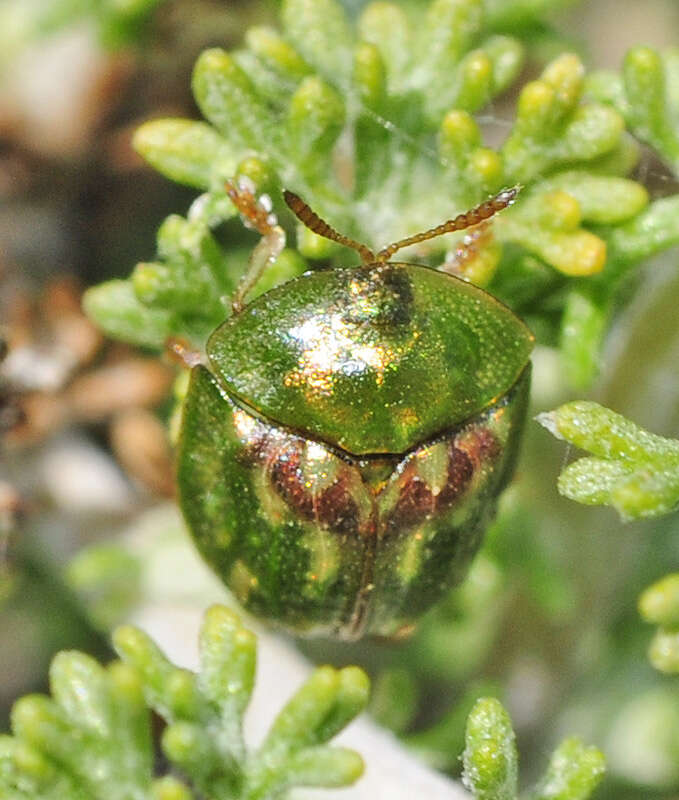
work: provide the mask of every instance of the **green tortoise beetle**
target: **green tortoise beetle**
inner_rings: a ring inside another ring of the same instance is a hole
[[[480,288],[437,269],[389,260],[399,248],[469,226],[482,232],[491,216],[511,203],[518,190],[511,189],[431,230],[394,243],[377,253],[335,231],[289,191],[284,194],[287,205],[310,230],[357,250],[363,262],[359,266],[306,273],[245,303],[244,299],[264,269],[275,259],[286,241],[266,199],[257,199],[247,182],[227,184],[227,192],[247,222],[263,235],[233,302],[234,314],[213,333],[207,344],[207,360],[185,358],[193,367],[183,412],[178,451],[178,487],[180,506],[199,550],[248,611],[300,634],[356,639],[366,635],[396,636],[410,630],[420,615],[462,579],[513,469],[527,404],[533,336],[513,312]]]

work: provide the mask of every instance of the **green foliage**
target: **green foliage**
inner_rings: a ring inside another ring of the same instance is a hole
[[[254,682],[256,643],[254,635],[242,626],[237,616],[224,607],[215,606],[207,610],[200,636],[200,670],[197,674],[171,664],[144,632],[126,625],[114,633],[114,643],[121,660],[104,667],[80,652],[62,652],[54,659],[50,672],[51,698],[37,694],[18,700],[12,712],[13,736],[0,736],[0,796],[13,800],[143,800],[190,800],[195,797],[218,800],[262,800],[279,797],[291,786],[343,786],[356,781],[364,764],[354,751],[325,744],[361,711],[367,702],[367,677],[357,668],[319,667],[279,713],[260,748],[248,752],[242,734],[242,717],[248,705]],[[189,784],[171,775],[155,778],[150,708],[166,721],[161,740],[163,754],[188,778]]]
[[[70,25],[90,19],[96,26],[100,40],[105,47],[118,48],[139,40],[152,13],[165,0],[52,0],[48,3],[41,0],[5,0],[0,6],[0,42],[2,46],[0,65],[9,63],[12,57],[24,47],[37,39]]]
[[[121,546],[114,543],[105,543],[91,546],[81,549],[68,565],[65,575],[65,580],[68,586],[77,596],[93,625],[100,630],[107,632],[124,619],[140,600],[141,565],[139,559]]]
[[[640,260],[679,241],[679,197],[649,202],[645,188],[627,177],[637,162],[639,148],[624,127],[637,132],[630,114],[614,109],[607,96],[594,100],[578,56],[562,53],[520,92],[514,125],[499,148],[488,147],[474,114],[515,83],[525,59],[524,26],[538,26],[555,3],[434,0],[421,9],[410,3],[367,3],[353,25],[337,1],[284,0],[281,11],[282,31],[261,27],[248,30],[243,49],[229,53],[215,48],[200,55],[193,76],[194,96],[208,123],[178,119],[153,120],[138,129],[133,146],[157,169],[170,178],[203,191],[184,218],[173,216],[160,227],[156,262],[139,264],[130,279],[113,281],[90,290],[84,302],[89,315],[112,336],[160,349],[168,335],[182,336],[201,348],[208,334],[230,313],[228,298],[245,266],[241,244],[220,244],[218,227],[237,213],[225,193],[224,180],[243,174],[271,198],[288,232],[293,222],[280,201],[282,187],[292,189],[338,229],[376,248],[471,207],[504,186],[523,185],[518,202],[493,223],[493,239],[466,264],[466,276],[494,292],[525,318],[544,342],[560,344],[567,376],[573,385],[585,387],[597,372],[598,353],[624,277]],[[310,267],[354,263],[347,251],[297,226],[296,249],[283,251],[274,280],[284,280]],[[456,248],[459,237],[448,236],[420,248],[416,257],[435,265]],[[667,77],[667,95],[675,95],[674,75]]]
[[[560,475],[558,485],[560,493],[578,502],[589,505],[612,505],[624,520],[665,515],[679,505],[679,441],[651,434],[620,415],[593,402],[578,401],[563,405],[554,411],[538,415],[538,420],[554,435],[592,453],[593,457],[580,458],[566,468]]]
[[[647,588],[639,598],[639,610],[643,618],[648,622],[659,626],[649,646],[649,658],[654,667],[663,672],[670,673],[679,673],[679,573],[674,573],[666,576]]]
[[[624,117],[632,133],[639,139],[654,148],[675,173],[679,173],[679,96],[677,89],[679,82],[679,49],[670,49],[661,54],[647,47],[635,47],[626,54],[621,74],[605,71],[594,72],[588,79],[586,88],[589,95],[616,108]]]
[[[481,553],[473,562],[464,583],[425,615],[411,638],[399,653],[400,663],[407,664],[411,672],[429,680],[461,680],[473,676],[479,668],[495,637],[500,621],[501,600],[505,589],[503,573],[495,561]],[[451,660],[451,653],[455,653],[455,658]]]
[[[466,733],[466,744],[463,756],[464,769],[463,782],[477,800],[515,800],[518,796],[518,758],[514,733],[509,716],[498,700],[494,698],[483,698],[477,701],[468,718]],[[531,800],[584,800],[588,799],[604,775],[604,758],[596,748],[583,746],[576,738],[568,738],[561,743],[552,755],[546,773],[535,788],[525,796]]]
[[[587,74],[574,53],[561,54],[519,92],[515,118],[503,143],[491,148],[479,111],[515,84],[526,58],[549,38],[544,16],[564,0],[440,0],[396,3],[283,0],[280,29],[252,28],[239,51],[207,50],[196,63],[193,92],[206,121],[172,119],[149,121],[138,130],[133,145],[161,174],[202,192],[184,217],[173,215],[159,228],[155,259],[138,265],[130,277],[90,289],[84,302],[91,317],[113,337],[161,350],[168,336],[182,336],[199,347],[230,312],[230,300],[255,239],[245,241],[230,222],[237,214],[224,189],[225,180],[242,175],[270,197],[291,244],[254,289],[258,293],[307,269],[355,263],[354,255],[296,225],[279,200],[283,186],[295,191],[337,228],[374,247],[429,226],[470,207],[504,186],[522,184],[518,202],[493,222],[493,238],[468,265],[467,276],[504,300],[528,322],[541,342],[559,347],[566,377],[574,388],[587,388],[596,374],[601,344],[630,277],[643,260],[679,242],[679,195],[650,200],[646,188],[630,177],[640,157],[639,140],[649,145],[675,174],[679,166],[679,55],[640,48],[630,51],[620,72]],[[677,443],[647,433],[597,405],[578,402],[541,417],[551,431],[593,454],[567,467],[559,482],[561,492],[583,503],[611,503],[624,518],[662,515],[676,506],[679,493]],[[406,731],[415,713],[421,670],[444,681],[468,677],[487,653],[499,625],[504,576],[496,574],[465,608],[465,590],[433,612],[380,680],[374,708],[384,724]],[[470,720],[465,760],[466,780],[478,798],[516,797],[516,755],[510,721],[495,701],[483,701]],[[568,739],[557,750],[532,800],[586,798],[602,775],[601,755]],[[412,746],[437,765],[454,769],[463,718],[481,687],[474,688],[430,730],[407,737]],[[218,785],[230,783],[198,725],[173,717],[167,747],[187,773],[212,764]],[[660,629],[651,651],[654,664],[669,672],[679,664],[679,646],[674,621],[645,613]],[[557,601],[550,561],[525,567],[529,592],[569,607],[568,584]],[[451,236],[427,244],[410,259],[438,265],[460,242]],[[362,8],[354,24],[341,7]]]

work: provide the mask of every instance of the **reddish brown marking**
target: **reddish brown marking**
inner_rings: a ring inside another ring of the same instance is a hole
[[[476,467],[467,454],[453,444],[449,450],[448,480],[438,496],[437,510],[442,510],[450,508],[472,480]]]
[[[342,533],[351,533],[357,530],[359,526],[357,506],[346,487],[347,479],[342,479],[321,493],[317,500],[316,511],[319,522],[335,532]]]
[[[294,515],[313,522],[336,533],[360,533],[360,524],[359,507],[351,495],[349,475],[343,474],[329,487],[314,495],[306,485],[300,468],[303,444],[299,444],[277,453],[271,460],[269,469],[271,484],[273,488],[291,509]]]
[[[344,464],[333,484],[315,493],[307,484],[302,469],[306,443],[295,438],[285,439],[270,435],[268,427],[258,423],[247,438],[239,459],[242,463],[265,468],[271,487],[287,505],[295,517],[307,520],[338,534],[350,534],[371,535],[375,529],[374,515],[370,515],[370,520],[362,521],[359,507],[353,495],[354,491],[363,491],[375,502],[371,487],[359,475],[358,469]],[[448,461],[446,482],[436,496],[418,472],[418,459],[410,457],[398,479],[399,496],[393,508],[384,515],[384,530],[388,533],[395,533],[415,527],[434,515],[445,512],[452,508],[469,486],[475,474],[487,463],[493,463],[501,454],[501,447],[495,435],[486,427],[472,427],[459,433],[448,443]]]
[[[484,462],[492,461],[497,459],[501,451],[501,447],[495,435],[487,428],[478,428],[469,431],[457,438],[456,443],[456,447],[465,452],[472,462],[475,469],[479,469]]]
[[[312,495],[308,492],[301,479],[300,470],[300,454],[291,449],[275,453],[270,461],[269,470],[271,484],[274,489],[283,499],[290,508],[299,516],[306,519],[314,519],[314,504]]]
[[[399,499],[385,519],[385,531],[394,532],[414,527],[433,515],[450,510],[468,487],[477,471],[486,463],[496,460],[501,450],[499,443],[493,433],[486,428],[463,431],[449,443],[449,457],[446,483],[436,496],[417,472],[417,461],[412,459],[399,478]]]
[[[394,532],[414,527],[433,515],[447,510],[452,507],[458,498],[468,486],[474,474],[474,465],[468,455],[462,450],[451,445],[449,452],[449,459],[446,483],[435,496],[426,483],[417,473],[417,463],[414,459],[404,471],[399,481],[400,495],[394,507],[385,520],[386,531]]]
[[[399,499],[389,517],[390,526],[410,527],[418,523],[436,509],[437,500],[425,482],[416,475],[412,475],[413,469],[402,485]]]

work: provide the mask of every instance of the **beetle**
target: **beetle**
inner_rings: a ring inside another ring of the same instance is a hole
[[[532,333],[511,310],[479,287],[437,269],[390,260],[400,248],[455,230],[484,228],[493,215],[512,203],[518,189],[511,189],[437,227],[395,243],[377,253],[334,230],[291,191],[283,193],[287,205],[311,231],[357,250],[361,257],[359,266],[307,272],[245,303],[245,297],[267,265],[273,261],[286,241],[267,200],[257,199],[247,182],[227,183],[227,192],[248,224],[263,235],[233,302],[234,313],[208,338],[206,361],[194,358],[178,444],[178,495],[183,514],[199,551],[248,611],[298,634],[332,636],[352,641],[366,635],[395,637],[411,631],[418,617],[463,578],[515,463],[529,392]]]

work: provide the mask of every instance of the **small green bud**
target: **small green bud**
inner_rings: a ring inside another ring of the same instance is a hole
[[[6,737],[12,744],[11,755],[14,766],[21,772],[35,780],[43,784],[55,781],[56,777],[54,765],[38,750],[30,746],[23,741]],[[7,754],[1,753],[0,759]]]
[[[174,718],[191,719],[198,716],[201,704],[196,683],[196,676],[189,670],[178,668],[172,668],[165,679],[164,693]]]
[[[167,338],[174,330],[174,316],[169,310],[149,307],[138,300],[131,282],[121,280],[112,280],[88,289],[83,296],[83,306],[86,313],[106,334],[116,339],[144,346],[162,349]]]
[[[361,777],[364,771],[364,761],[355,751],[339,747],[313,747],[294,754],[288,758],[278,776],[278,781],[284,785],[315,786],[331,788],[351,785]]]
[[[264,63],[275,70],[283,77],[296,82],[309,75],[312,71],[310,67],[293,47],[287,42],[272,28],[261,26],[256,26],[248,29],[245,38],[247,45]]]
[[[116,651],[123,661],[129,664],[137,670],[144,685],[145,694],[147,701],[153,708],[159,710],[167,719],[172,719],[174,710],[171,704],[167,702],[166,689],[168,679],[178,669],[169,662],[151,638],[142,631],[130,625],[123,625],[115,629],[113,633],[113,643]]]
[[[217,48],[204,51],[198,58],[193,72],[193,89],[196,100],[203,113],[216,128],[221,131],[232,146],[251,148],[274,156],[278,151],[275,145],[279,138],[272,119],[265,104],[258,95],[250,79],[229,53]]]
[[[600,346],[609,317],[608,304],[599,302],[590,292],[573,289],[568,293],[562,318],[560,334],[560,349],[568,383],[575,388],[586,389],[598,372]]]
[[[550,63],[542,73],[541,79],[555,90],[555,99],[561,113],[565,113],[577,104],[582,90],[584,75],[584,66],[578,57],[571,53],[565,53]]]
[[[199,679],[199,684],[209,699],[222,707],[233,705],[239,713],[243,712],[248,703],[253,688],[256,662],[256,638],[250,631],[244,628],[238,616],[224,606],[213,606],[206,612],[200,635],[200,646],[201,668]],[[223,682],[223,676],[228,669],[229,681]]]
[[[605,772],[605,758],[596,747],[586,747],[575,737],[563,741],[552,755],[546,775],[533,795],[534,800],[587,800],[600,782]]]
[[[343,8],[337,0],[284,0],[281,12],[281,16],[286,34],[301,56],[325,78],[344,87],[348,87],[352,66],[352,30]]]
[[[183,255],[182,238],[187,225],[187,220],[179,214],[171,214],[162,222],[157,232],[156,239],[158,254],[162,259],[181,259]]]
[[[199,725],[181,721],[168,725],[162,733],[162,748],[169,759],[184,768],[188,772],[197,772],[202,775],[209,774],[215,767],[215,753],[210,741],[210,733]]]
[[[253,156],[249,156],[239,162],[235,170],[236,182],[238,177],[242,176],[247,178],[253,183],[256,193],[262,193],[270,190],[273,186],[274,178],[269,166],[263,159]]]
[[[286,751],[319,743],[317,735],[318,727],[323,725],[327,716],[334,708],[340,685],[340,673],[329,666],[317,668],[281,711],[276,718],[262,747],[263,753]]]
[[[427,11],[424,23],[424,57],[432,61],[433,69],[437,71],[438,75],[442,74],[441,69],[457,60],[468,48],[481,29],[483,18],[483,3],[479,0],[433,0]]]
[[[339,93],[317,76],[304,78],[291,100],[286,122],[286,128],[290,146],[293,148],[300,169],[312,176],[329,168],[330,152],[344,126],[345,118],[345,105]]]
[[[553,87],[545,81],[537,80],[525,85],[520,95],[517,110],[517,116],[514,130],[524,136],[544,137],[550,133],[556,101],[556,93]]]
[[[665,76],[664,68],[659,54],[653,49],[646,47],[637,47],[629,51],[625,58],[623,68],[623,78],[631,122],[644,140],[653,141],[656,137],[663,138],[665,134],[666,115]]]
[[[83,728],[90,730],[102,739],[111,735],[111,697],[105,670],[92,658],[82,653],[65,651],[57,654],[52,662],[50,669],[50,685],[53,697],[72,722]]]
[[[339,680],[332,710],[318,728],[316,734],[319,742],[326,742],[341,730],[365,708],[369,700],[370,682],[364,671],[358,667],[351,666],[339,670],[338,675]]]
[[[667,629],[661,628],[655,634],[649,646],[648,655],[650,661],[653,666],[662,673],[673,674],[679,673],[679,630],[675,629]]]
[[[647,622],[666,627],[679,627],[679,573],[673,573],[664,577],[650,586],[641,594],[638,604],[640,614]]]
[[[165,776],[153,782],[152,791],[153,800],[194,800],[194,796],[190,791],[183,783],[173,776]]]
[[[576,198],[567,192],[560,189],[537,195],[530,199],[521,209],[521,215],[525,218],[530,217],[531,222],[542,228],[555,231],[575,231],[581,223],[582,217],[580,206]]]
[[[446,102],[444,107],[451,105],[473,112],[483,107],[490,100],[492,83],[492,62],[486,53],[482,49],[469,53],[460,63],[457,74],[457,89],[455,98],[452,103]]]
[[[561,494],[577,502],[587,505],[598,505],[610,503],[613,490],[622,481],[629,477],[631,473],[630,468],[618,461],[605,461],[598,458],[585,458],[579,459],[564,469],[558,480],[558,489]]]
[[[172,180],[198,188],[207,189],[211,184],[211,177],[217,164],[226,175],[234,170],[235,158],[227,142],[208,124],[184,119],[162,119],[148,122],[140,126],[135,132],[132,143],[134,148],[157,170]]]
[[[634,462],[655,457],[679,458],[679,442],[649,433],[621,415],[617,414],[609,409],[591,401],[575,401],[561,406],[555,411],[540,416],[538,420],[555,435],[570,442],[581,449],[587,450],[602,458]]]
[[[517,39],[507,36],[492,36],[483,43],[483,50],[492,61],[492,93],[496,95],[512,85],[518,76],[524,61],[525,54],[523,45]]]
[[[583,170],[574,170],[558,174],[540,183],[540,189],[563,190],[577,200],[581,211],[582,219],[598,224],[615,224],[636,216],[648,205],[648,193],[644,187],[635,181],[623,178],[595,175]]]
[[[625,130],[614,148],[601,156],[591,161],[588,166],[594,173],[605,175],[625,176],[630,174],[639,163],[641,156],[641,149],[639,143]],[[635,183],[640,189],[644,188],[641,184]]]
[[[520,243],[529,250],[537,254],[545,261],[564,274],[573,277],[593,275],[601,271],[606,264],[606,244],[601,238],[586,230],[576,230],[572,232],[553,231],[527,224],[521,225],[513,223],[508,237]],[[556,201],[547,211],[547,214],[551,209],[553,222],[558,222],[558,213],[567,211],[570,215],[576,207],[569,202],[567,206]]]
[[[493,150],[489,148],[477,148],[469,157],[466,174],[471,183],[477,186],[483,194],[490,194],[496,191],[501,187],[503,180],[503,166],[501,157]]]
[[[363,10],[358,22],[358,29],[362,38],[366,41],[376,45],[386,66],[390,82],[394,82],[398,86],[408,75],[412,49],[412,28],[403,9],[395,3],[379,1],[369,3]]]
[[[47,697],[39,695],[28,695],[21,698],[14,704],[11,714],[12,731],[16,737],[23,740],[37,749],[48,754],[62,758],[67,762],[74,757],[72,738],[69,734],[69,727],[63,713],[54,702]]]
[[[172,296],[172,287],[170,281],[170,270],[162,264],[155,262],[141,262],[136,265],[131,276],[131,283],[137,298],[143,303],[150,306],[157,305],[161,307],[167,303],[169,289]]]
[[[478,125],[468,112],[455,109],[446,114],[440,126],[438,137],[438,147],[441,157],[452,166],[459,169],[464,163],[471,151],[479,147],[481,143],[481,135]]]
[[[562,162],[581,160],[592,160],[609,152],[617,146],[624,131],[624,121],[618,113],[609,107],[600,105],[585,105],[576,109],[570,122],[557,142],[558,146],[555,151],[556,158]]]
[[[615,259],[628,263],[635,263],[671,246],[679,243],[679,196],[675,195],[655,200],[644,210],[628,222],[611,230],[608,235],[609,246]]]
[[[481,698],[474,706],[467,721],[466,744],[463,756],[463,783],[473,793],[476,800],[516,800],[517,788],[518,762],[514,732],[508,714],[496,698]]]
[[[132,667],[119,661],[114,661],[107,667],[108,677],[112,690],[112,694],[115,698],[116,702],[123,703],[130,708],[134,707],[145,710],[144,700],[141,682],[137,671]]]
[[[668,470],[660,471],[657,466],[644,465],[614,486],[611,491],[611,503],[624,519],[631,519],[660,516],[672,512],[679,504],[679,464],[674,463]]]
[[[368,42],[361,42],[356,47],[354,59],[354,83],[358,89],[361,100],[369,109],[380,110],[386,95],[386,72],[384,62],[377,46]]]

